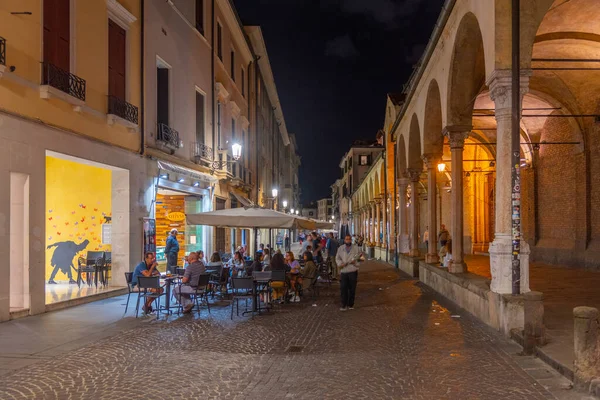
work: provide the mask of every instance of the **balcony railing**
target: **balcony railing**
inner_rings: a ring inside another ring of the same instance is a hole
[[[0,37],[0,65],[6,65],[6,40],[2,37]]]
[[[168,147],[175,149],[179,148],[180,141],[179,138],[179,133],[174,129],[163,123],[158,123],[157,140],[164,143]]]
[[[42,85],[49,85],[82,101],[85,101],[86,95],[86,81],[83,79],[54,65],[44,61],[43,68]]]
[[[138,124],[138,108],[127,102],[115,96],[109,95],[108,98],[108,113],[115,115],[119,117],[136,125]]]
[[[200,163],[201,161],[210,162],[212,161],[213,153],[212,147],[208,146],[203,143],[193,143],[192,146],[193,156],[196,163]]]

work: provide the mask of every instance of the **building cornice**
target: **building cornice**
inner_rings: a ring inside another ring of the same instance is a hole
[[[123,29],[128,30],[130,25],[137,21],[137,18],[116,0],[106,0],[107,7],[108,13],[109,18],[119,24]]]

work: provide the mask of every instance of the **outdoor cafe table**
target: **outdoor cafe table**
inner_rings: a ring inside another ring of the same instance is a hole
[[[258,290],[259,285],[263,285],[267,286],[271,281],[271,277],[267,278],[258,278],[253,277],[253,302],[252,313],[257,312],[260,314],[261,309],[260,306],[260,300]],[[266,307],[267,311],[270,308]]]
[[[172,311],[170,311],[171,305],[170,306],[171,295],[171,287],[174,281],[182,278],[182,276],[176,275],[172,275],[170,276],[161,276],[161,279],[164,280],[165,284],[165,294],[166,296],[164,310],[166,310],[168,314]]]

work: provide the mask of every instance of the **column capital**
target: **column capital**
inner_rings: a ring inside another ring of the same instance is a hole
[[[416,169],[407,169],[407,173],[411,182],[419,182],[420,180],[420,176],[422,172],[422,170]]]
[[[446,126],[443,131],[444,135],[448,138],[450,145],[451,149],[460,148],[464,148],[464,142],[467,138],[471,132],[473,126],[452,125],[454,126]]]
[[[398,186],[407,186],[409,183],[409,179],[407,178],[399,178],[398,181]]]
[[[422,159],[425,164],[427,169],[435,169],[442,157],[442,153],[426,153],[421,156]]]
[[[496,111],[503,109],[511,109],[511,103],[512,73],[510,69],[498,69],[493,71],[486,83],[489,87],[491,99],[495,102],[495,107]],[[529,91],[529,81],[533,71],[530,69],[522,69],[520,72],[520,95],[522,100],[523,96]]]

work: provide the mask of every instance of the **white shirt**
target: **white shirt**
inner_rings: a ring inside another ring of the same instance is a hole
[[[429,234],[428,230],[426,230],[423,235],[423,242],[425,242],[429,241]]]
[[[359,254],[358,248],[354,245],[350,246],[350,248],[344,244],[338,248],[338,251],[336,257],[336,261],[337,265],[348,264],[341,269],[341,273],[349,273],[353,272],[358,271],[358,264],[357,258]]]

